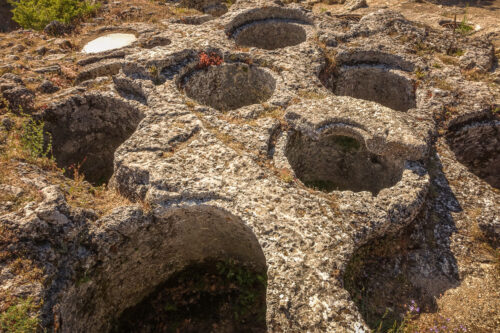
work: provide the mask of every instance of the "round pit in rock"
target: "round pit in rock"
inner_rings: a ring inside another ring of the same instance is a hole
[[[249,105],[265,102],[271,97],[276,87],[276,82],[272,75],[266,71],[258,67],[241,63],[236,63],[232,64],[225,64],[217,66],[211,66],[205,69],[197,71],[186,79],[184,89],[187,96],[202,104],[212,107],[221,111],[229,111]]]
[[[114,152],[135,130],[143,116],[137,108],[118,98],[95,94],[87,94],[83,96],[73,96],[64,101],[59,103],[44,111],[41,116],[45,123],[45,130],[51,135],[53,153],[59,167],[66,169],[68,176],[73,176],[75,169],[84,174],[86,180],[95,184],[99,184],[107,182],[113,173]]]
[[[196,264],[191,264],[160,285],[140,303],[125,310],[120,317],[111,332],[166,332],[170,331],[192,332],[266,332],[265,320],[266,300],[265,275],[255,272],[250,268],[232,261],[209,261]]]
[[[448,144],[454,153],[458,161],[464,165],[474,174],[485,181],[493,187],[500,189],[500,121],[496,121],[476,122],[468,124],[448,134],[447,139]]]
[[[324,71],[321,75],[323,84],[337,95],[346,96],[372,101],[395,110],[404,112],[416,106],[415,86],[413,80],[409,78],[405,72],[391,68],[385,65],[375,64],[358,64],[354,65],[343,65],[336,69],[331,74]]]
[[[295,22],[279,19],[269,19],[250,23],[239,28],[233,35],[234,40],[238,46],[249,47],[255,47],[270,50],[296,45],[306,41],[307,36],[306,31],[301,25]]]
[[[349,136],[323,133],[317,141],[299,132],[293,132],[290,137],[285,150],[285,154],[295,174],[306,186],[327,192],[335,190],[348,190],[356,192],[368,191],[375,195],[382,189],[392,187],[401,179],[403,170],[403,162],[384,156],[375,155],[367,150],[364,144],[357,139]]]
[[[100,257],[90,268],[82,268],[82,278],[76,278],[77,282],[64,291],[60,305],[61,331],[66,332],[92,331],[96,332],[265,332],[267,268],[264,255],[255,235],[239,218],[219,208],[202,205],[172,209],[161,215],[144,215],[135,209],[115,213],[105,219],[92,238]]]
[[[103,36],[99,37],[89,42],[83,47],[82,52],[85,53],[98,53],[121,48],[128,46],[134,43],[137,39],[134,34],[126,33],[113,33]]]

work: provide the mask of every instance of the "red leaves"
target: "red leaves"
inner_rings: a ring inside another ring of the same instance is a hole
[[[207,68],[211,66],[217,66],[221,65],[224,61],[222,57],[212,51],[210,54],[206,54],[208,53],[202,51],[202,52],[199,53],[199,59],[198,68],[203,69],[203,68]]]

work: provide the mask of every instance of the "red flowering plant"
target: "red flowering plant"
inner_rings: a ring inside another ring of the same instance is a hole
[[[207,68],[211,66],[217,66],[221,65],[224,61],[222,57],[216,53],[214,52],[207,53],[203,51],[201,52],[200,52],[198,56],[199,58],[198,68],[201,69]]]

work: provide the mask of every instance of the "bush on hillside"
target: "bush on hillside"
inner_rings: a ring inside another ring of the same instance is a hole
[[[48,23],[55,20],[68,24],[80,19],[90,16],[97,11],[99,5],[93,4],[86,0],[7,0],[13,6],[13,19],[24,28],[28,29],[43,30]]]

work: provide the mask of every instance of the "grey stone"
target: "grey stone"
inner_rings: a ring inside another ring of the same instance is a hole
[[[65,24],[61,22],[57,21],[52,21],[44,28],[44,32],[49,35],[54,36],[61,36],[72,32],[74,28],[72,25]]]
[[[52,66],[43,67],[34,69],[34,72],[43,74],[48,73],[55,73],[59,74],[61,73],[61,69],[60,65],[50,65]]]
[[[348,0],[344,3],[344,7],[349,11],[353,11],[360,8],[368,7],[366,0]]]
[[[43,93],[50,94],[56,92],[60,90],[60,88],[55,85],[51,81],[47,80],[45,80],[39,85],[38,90]]]

